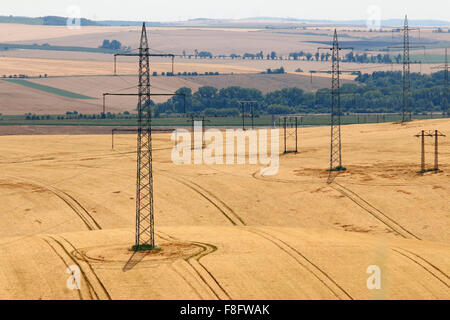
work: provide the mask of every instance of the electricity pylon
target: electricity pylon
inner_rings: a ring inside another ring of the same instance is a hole
[[[408,19],[405,15],[404,32],[404,38],[403,69],[403,98],[402,119],[403,123],[406,121],[405,114],[407,111],[409,114],[409,120],[410,122],[412,117],[410,108],[411,90],[411,83],[410,74],[411,70],[410,63],[410,49],[409,30]]]
[[[421,138],[421,169],[420,173],[423,174],[427,172],[439,172],[439,153],[438,149],[439,141],[438,143],[439,137],[446,137],[446,136],[437,130],[431,131],[427,131],[423,130],[418,134],[414,136],[420,138]],[[435,158],[434,163],[434,168],[432,169],[426,169],[425,165],[425,137],[433,137],[434,139],[434,144],[435,150],[434,154]]]
[[[339,170],[343,169],[342,162],[341,127],[341,122],[340,77],[339,52],[340,50],[338,40],[337,31],[335,30],[333,45],[332,52],[333,50],[332,59],[332,76],[331,119],[331,147],[330,166],[330,170],[336,169]]]
[[[345,171],[342,160],[342,147],[341,124],[341,118],[342,114],[341,109],[340,75],[343,73],[354,73],[357,71],[344,71],[340,70],[340,59],[339,52],[342,50],[353,50],[353,48],[346,48],[340,47],[337,32],[337,30],[335,29],[332,47],[320,48],[318,50],[332,50],[332,71],[313,71],[316,72],[332,73],[331,98],[331,126],[330,161],[330,172],[341,171]]]
[[[254,130],[254,125],[255,111],[255,107],[257,107],[258,103],[258,101],[239,101],[239,103],[241,107],[242,117],[242,121],[243,131],[247,130],[246,129],[245,119],[246,115],[246,107],[248,107],[250,108],[251,118],[251,122],[252,130]]]
[[[408,15],[405,15],[405,19],[403,28],[394,29],[393,32],[398,31],[403,32],[403,46],[392,46],[388,48],[392,48],[403,49],[403,69],[402,73],[403,83],[402,113],[402,122],[412,121],[411,98],[411,68],[410,53],[410,49],[415,48],[426,48],[423,46],[410,46],[410,31],[417,30],[420,32],[420,28],[409,28]]]
[[[150,65],[149,56],[172,57],[172,73],[173,71],[174,54],[150,54],[146,26],[143,22],[139,51],[137,54],[132,53],[118,54],[114,54],[114,64],[116,67],[116,56],[135,56],[139,58],[138,104],[137,147],[137,180],[136,213],[136,234],[134,251],[155,249],[154,226],[154,209],[153,186],[152,151],[152,124],[151,105],[150,80]]]
[[[137,155],[137,185],[136,208],[136,250],[143,249],[153,249],[155,246],[154,231],[154,210],[153,187],[152,154],[152,122],[150,97],[150,69],[148,40],[145,23],[144,22],[142,29],[141,39],[139,51],[139,56],[138,113]]]

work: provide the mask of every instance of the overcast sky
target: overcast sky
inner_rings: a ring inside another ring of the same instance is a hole
[[[0,15],[44,16],[49,15],[68,16],[68,9],[74,5],[79,7],[82,17],[98,20],[127,20],[168,21],[183,20],[195,18],[238,18],[263,16],[305,19],[355,20],[367,19],[374,11],[372,6],[378,6],[382,19],[401,18],[407,13],[411,19],[425,19],[450,20],[450,0],[310,0],[274,0],[270,1],[258,0],[152,0],[0,0]]]

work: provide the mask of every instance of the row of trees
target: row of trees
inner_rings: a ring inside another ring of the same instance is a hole
[[[367,53],[359,54],[355,54],[351,52],[347,54],[342,58],[343,62],[368,63],[384,63],[389,64],[394,63],[399,63],[402,61],[402,57],[400,54],[393,57],[388,54],[383,54],[373,55],[369,56]],[[300,51],[300,52],[289,53],[289,57],[294,60],[305,59],[308,61],[330,61],[331,53],[321,53],[317,52],[314,54],[307,52]]]
[[[186,111],[190,113],[202,114],[208,116],[233,116],[240,113],[239,101],[258,101],[257,114],[323,113],[330,112],[330,89],[321,89],[315,93],[296,88],[287,88],[263,94],[260,90],[238,87],[231,87],[220,89],[206,86],[193,93],[191,89],[186,87],[180,88],[177,93],[185,95],[186,99],[182,96],[175,96],[166,102],[155,105],[155,115],[183,113],[186,105]],[[362,113],[385,113],[400,112],[402,107],[402,72],[376,72],[372,74],[359,75],[356,80],[358,84],[343,84],[342,89],[341,104],[343,113],[353,112]],[[444,72],[428,75],[412,73],[412,92],[411,101],[412,111],[416,113],[429,112],[437,112],[446,110],[449,100],[445,95],[444,84]]]
[[[317,52],[313,55],[314,54],[307,52],[301,51],[299,52],[294,52],[289,54],[289,58],[291,58],[294,60],[298,60],[302,58],[307,59],[305,60],[309,61],[313,60],[313,58],[317,61],[329,61],[331,54],[327,52],[328,53],[321,53]]]
[[[223,58],[229,57],[232,59],[265,60],[279,60],[284,58],[277,55],[278,54],[274,51],[266,55],[261,51],[257,53],[245,53],[242,55],[232,53],[230,56],[223,55],[215,56],[210,52],[205,51],[199,52],[196,50],[194,55],[187,55],[185,51],[183,53],[183,57],[204,59]],[[367,53],[357,54],[351,52],[342,57],[342,62],[371,63],[381,63],[386,64],[399,63],[403,60],[401,55],[392,56],[389,54],[368,55]],[[308,52],[301,51],[299,52],[293,52],[289,54],[288,59],[293,60],[320,61],[330,61],[331,55],[329,52],[323,53],[316,52],[315,54]]]
[[[136,115],[126,111],[123,113],[113,113],[109,112],[105,114],[84,114],[77,111],[69,111],[64,115],[40,115],[29,113],[25,114],[25,120],[80,120],[84,119],[86,120],[109,119],[131,119],[136,118]],[[1,118],[1,113],[0,116]]]
[[[190,59],[195,58],[193,59],[198,59],[229,58],[234,59],[265,60],[263,59],[272,60],[278,60],[283,58],[279,57],[275,51],[265,54],[261,51],[257,53],[249,53],[239,54],[233,53],[229,55],[219,54],[221,55],[214,55],[208,51],[201,51],[195,50],[193,54],[188,54],[184,50],[181,57]]]
[[[369,56],[367,53],[361,54],[354,54],[353,52],[349,52],[351,53],[346,54],[344,59],[342,60],[345,62],[367,63],[376,63],[385,64],[400,63],[402,60],[402,56],[403,55],[399,54],[393,57],[391,55],[387,54],[382,55],[384,54],[373,55]]]

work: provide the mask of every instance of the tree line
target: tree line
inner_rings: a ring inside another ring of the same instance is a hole
[[[208,51],[201,51],[195,50],[195,54],[188,54],[184,50],[181,57],[189,59],[222,59],[227,58],[249,60],[295,60],[318,61],[325,62],[330,61],[332,55],[329,53],[318,53],[320,52],[313,53],[302,51],[289,53],[287,57],[280,56],[274,51],[266,54],[261,51],[257,53],[249,53],[239,54],[233,53],[229,55],[219,54],[221,55],[215,55]],[[397,63],[397,64],[402,62],[402,55],[379,54],[375,55],[370,55],[366,53],[360,54],[351,52],[344,55],[341,59],[342,62],[369,63],[388,64]]]
[[[273,114],[316,113],[330,113],[331,93],[330,89],[321,89],[316,92],[307,92],[299,88],[285,88],[264,94],[259,90],[235,86],[221,89],[209,86],[203,86],[193,93],[190,88],[184,87],[175,92],[183,96],[176,96],[163,103],[154,104],[154,116],[159,117],[164,115],[179,114],[184,112],[213,117],[236,116],[241,113],[239,101],[255,101],[259,104],[256,110],[256,115]],[[375,72],[371,74],[364,74],[357,76],[355,84],[344,84],[341,88],[341,105],[343,113],[388,113],[401,112],[402,106],[402,92],[403,84],[401,72]],[[411,111],[417,114],[428,112],[438,112],[447,110],[449,99],[445,94],[445,85],[444,72],[440,72],[429,75],[415,73],[411,74],[412,90],[410,101]]]

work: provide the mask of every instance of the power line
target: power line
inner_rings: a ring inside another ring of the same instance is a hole
[[[354,73],[359,71],[346,71],[340,70],[340,57],[339,52],[343,50],[353,50],[353,48],[346,48],[340,47],[338,38],[337,29],[334,30],[333,47],[322,47],[318,48],[318,51],[323,50],[328,50],[332,51],[332,69],[328,71],[313,71],[315,72],[322,73],[320,72],[332,74],[331,95],[331,119],[330,124],[331,130],[330,153],[330,167],[329,171],[330,173],[328,183],[332,183],[333,179],[332,172],[337,172],[344,171],[347,169],[343,166],[342,157],[342,147],[341,124],[341,118],[342,114],[341,109],[341,98],[340,75],[344,73]]]
[[[138,57],[140,56],[140,52],[139,54],[129,53],[117,53],[119,54],[114,54],[114,75],[117,75],[117,57],[119,56]],[[172,60],[172,76],[174,73],[174,63],[175,55],[173,54],[163,54],[165,53],[159,54],[152,54],[148,52],[147,51],[146,57],[170,57]]]
[[[243,131],[247,130],[246,129],[245,119],[246,115],[246,107],[250,107],[251,123],[252,130],[254,130],[254,122],[255,112],[255,108],[258,104],[258,101],[239,101],[238,103],[240,104],[242,112],[242,121]]]
[[[160,55],[150,54],[146,27],[144,22],[142,28],[139,52],[138,54],[114,54],[114,74],[116,74],[116,60],[117,56],[135,56],[139,58],[138,106],[137,146],[137,173],[136,218],[135,251],[142,250],[151,250],[155,249],[154,225],[154,205],[153,182],[152,153],[152,125],[151,102],[150,69],[150,65],[149,56],[157,56],[172,57],[172,68],[173,70],[174,54],[168,54]]]
[[[410,28],[407,15],[405,15],[404,27],[402,28],[393,29],[392,32],[398,31],[403,32],[403,44],[401,47],[397,46],[390,46],[389,48],[403,48],[403,88],[402,111],[402,122],[410,121],[412,120],[411,99],[411,68],[410,53],[410,49],[415,48],[422,48],[425,50],[425,46],[410,46],[410,31],[418,30],[420,34],[420,28]]]
[[[103,93],[103,114],[107,113],[106,112],[106,97],[109,96],[139,96],[139,94],[125,93]],[[155,96],[160,96],[164,97],[169,96],[183,96],[184,98],[184,113],[186,113],[186,96],[185,94],[177,93],[157,93],[153,94],[150,94],[150,97]]]
[[[438,139],[440,137],[444,137],[446,136],[437,130],[431,131],[427,131],[423,130],[418,134],[414,137],[418,137],[421,138],[421,169],[420,173],[423,174],[427,172],[439,172],[438,151],[438,144],[439,146]],[[434,139],[434,145],[435,149],[434,156],[435,156],[434,167],[433,169],[426,169],[425,162],[425,137],[433,137]]]

